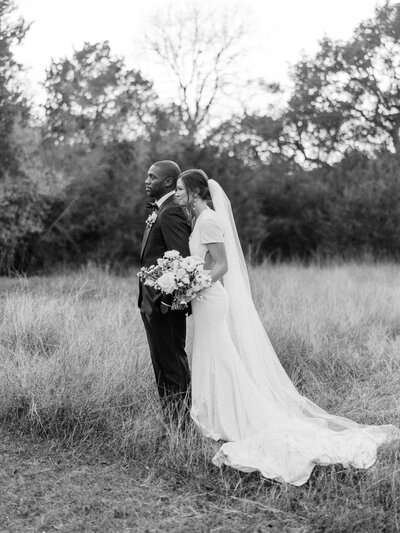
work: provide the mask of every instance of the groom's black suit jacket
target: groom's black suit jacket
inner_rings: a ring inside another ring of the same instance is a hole
[[[158,258],[162,257],[167,250],[177,250],[184,257],[190,255],[189,246],[189,237],[191,229],[188,220],[181,208],[177,205],[173,195],[165,200],[158,210],[156,219],[154,223],[150,228],[146,228],[143,238],[140,260],[141,266],[148,266],[156,264]],[[139,294],[138,305],[141,311],[149,316],[168,311],[168,307],[160,304],[163,302],[171,304],[171,298],[162,294],[150,287],[139,283]]]

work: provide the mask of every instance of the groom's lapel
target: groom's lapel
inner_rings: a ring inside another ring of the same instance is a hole
[[[149,227],[147,225],[143,236],[143,237],[141,249],[140,259],[142,259],[144,251],[146,247],[148,240],[150,234],[155,225],[156,221]],[[160,207],[157,212],[157,219],[164,207],[174,200],[174,196],[171,196],[164,201]]]
[[[141,260],[142,258],[145,247],[147,243],[148,237],[152,226],[150,227],[149,228],[146,224],[146,228],[144,232],[142,241],[140,258]]]

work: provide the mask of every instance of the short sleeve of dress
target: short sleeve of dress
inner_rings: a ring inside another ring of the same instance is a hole
[[[215,243],[219,243],[224,242],[223,233],[222,229],[216,217],[211,215],[203,219],[201,224],[200,239],[202,244]]]

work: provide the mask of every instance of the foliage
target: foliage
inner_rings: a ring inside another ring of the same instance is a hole
[[[266,108],[264,113],[242,113],[209,127],[213,104],[223,89],[230,64],[239,48],[241,33],[233,36],[234,24],[211,39],[208,25],[201,24],[203,13],[196,4],[183,13],[200,32],[190,55],[181,58],[194,36],[189,32],[168,33],[161,12],[151,42],[173,72],[181,91],[174,104],[161,104],[151,84],[137,69],[127,69],[124,59],[114,56],[108,43],[86,43],[69,58],[53,60],[47,72],[46,116],[42,127],[24,122],[22,97],[11,89],[20,68],[11,55],[11,44],[19,41],[27,30],[23,22],[7,23],[0,50],[0,89],[6,97],[0,106],[0,144],[4,142],[0,160],[2,223],[0,230],[0,272],[34,272],[61,264],[76,265],[92,261],[123,269],[137,262],[146,215],[143,183],[150,164],[163,158],[177,161],[182,169],[201,168],[220,182],[230,198],[245,254],[254,263],[268,257],[278,260],[366,256],[399,258],[400,196],[400,163],[398,143],[400,123],[400,46],[400,3],[386,4],[376,9],[375,16],[359,25],[348,42],[336,42],[324,37],[316,56],[300,60],[292,71],[294,90],[282,111]],[[0,22],[4,24],[13,8],[11,1],[0,0]],[[278,85],[264,82],[264,87],[280,96]],[[211,58],[201,46],[209,42]]]
[[[145,132],[150,110],[154,107],[155,96],[150,82],[142,77],[139,71],[126,68],[123,59],[112,57],[109,42],[104,42],[95,44],[85,43],[81,50],[75,51],[72,58],[59,61],[53,61],[48,71],[45,85],[48,93],[46,107],[46,122],[44,130],[44,138],[56,142],[87,144],[90,148],[123,138],[136,138]]]
[[[28,181],[22,179],[19,183],[3,187],[1,193],[0,226],[0,274],[5,274],[28,271],[33,268],[35,261],[34,247],[38,240],[43,238],[46,229],[45,222],[50,203],[49,198],[39,192],[36,186]]]
[[[260,255],[284,259],[296,257],[304,259],[315,257],[351,257],[364,256],[400,258],[398,245],[400,222],[400,165],[396,156],[387,152],[382,153],[377,159],[358,152],[348,153],[339,163],[330,168],[317,169],[311,172],[284,160],[277,159],[269,165],[264,174],[265,182],[260,184],[258,193],[262,206],[262,212],[267,219],[265,235],[260,244]]]
[[[148,168],[154,160],[169,158],[179,161],[182,168],[197,167],[203,168],[212,176],[217,177],[231,198],[243,244],[247,252],[251,253],[257,236],[256,231],[261,232],[260,219],[254,216],[256,200],[251,198],[252,174],[238,159],[225,154],[218,154],[215,147],[207,146],[199,147],[186,137],[176,136],[170,150],[166,152],[166,147],[157,139],[117,142],[84,153],[79,146],[63,147],[53,163],[57,169],[63,163],[64,171],[77,176],[66,185],[58,203],[53,202],[45,240],[40,242],[43,263],[50,264],[61,260],[65,263],[75,264],[90,261],[108,264],[122,269],[138,261],[146,214],[144,183]],[[235,174],[242,170],[241,182],[235,179]],[[53,147],[49,154],[58,153]]]
[[[323,178],[331,185],[325,199],[325,215],[322,227],[324,234],[324,238],[319,245],[319,251],[327,251],[331,255],[351,256],[361,255],[365,253],[377,257],[400,257],[399,243],[400,233],[400,166],[398,158],[389,152],[382,152],[378,158],[372,158],[358,152],[353,152],[346,157],[332,169],[324,172]]]
[[[293,70],[294,89],[285,117],[286,129],[286,149],[300,155],[304,161],[318,164],[333,162],[345,152],[363,149],[387,148],[400,154],[400,3],[392,4],[388,2],[377,8],[373,18],[362,23],[357,27],[351,39],[346,42],[336,42],[326,37],[320,42],[320,49],[314,58],[301,60]]]
[[[18,89],[18,73],[21,67],[16,61],[13,54],[13,47],[21,42],[28,28],[22,18],[16,21],[12,19],[15,8],[14,0],[0,0],[0,181],[9,176],[15,176],[18,172],[18,167],[17,148],[12,141],[12,134],[15,120],[27,114],[27,106],[26,101]]]
[[[319,49],[314,57],[304,57],[291,70],[293,89],[285,108],[280,114],[245,115],[233,125],[235,136],[247,137],[249,145],[266,161],[271,154],[277,154],[288,160],[293,160],[307,168],[332,166],[348,152],[360,151],[379,152],[383,149],[400,155],[400,3],[392,4],[388,2],[376,9],[374,17],[360,24],[348,41],[335,41],[327,37],[321,40]],[[283,95],[278,85],[263,83],[268,91]]]

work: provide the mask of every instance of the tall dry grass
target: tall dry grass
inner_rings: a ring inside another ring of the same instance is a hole
[[[282,530],[312,531],[399,531],[400,489],[399,445],[394,444],[381,450],[377,465],[367,471],[345,470],[338,466],[316,469],[309,483],[300,489],[260,479],[259,474],[245,475],[226,468],[222,472],[210,463],[217,445],[203,438],[193,426],[183,434],[164,421],[160,412],[142,324],[136,307],[137,289],[136,276],[117,277],[97,269],[88,268],[79,272],[43,278],[19,279],[2,279],[0,285],[0,413],[3,423],[20,431],[28,431],[49,438],[60,438],[68,445],[84,446],[93,454],[107,454],[116,460],[135,461],[145,467],[148,478],[164,475],[180,478],[195,497],[210,491],[226,503],[227,508],[237,505],[244,512],[259,511],[282,525]],[[300,390],[322,407],[360,422],[400,424],[400,267],[394,264],[368,265],[350,264],[326,266],[267,265],[250,270],[254,300],[273,344],[284,366]],[[188,339],[190,345],[191,329],[190,323]]]

